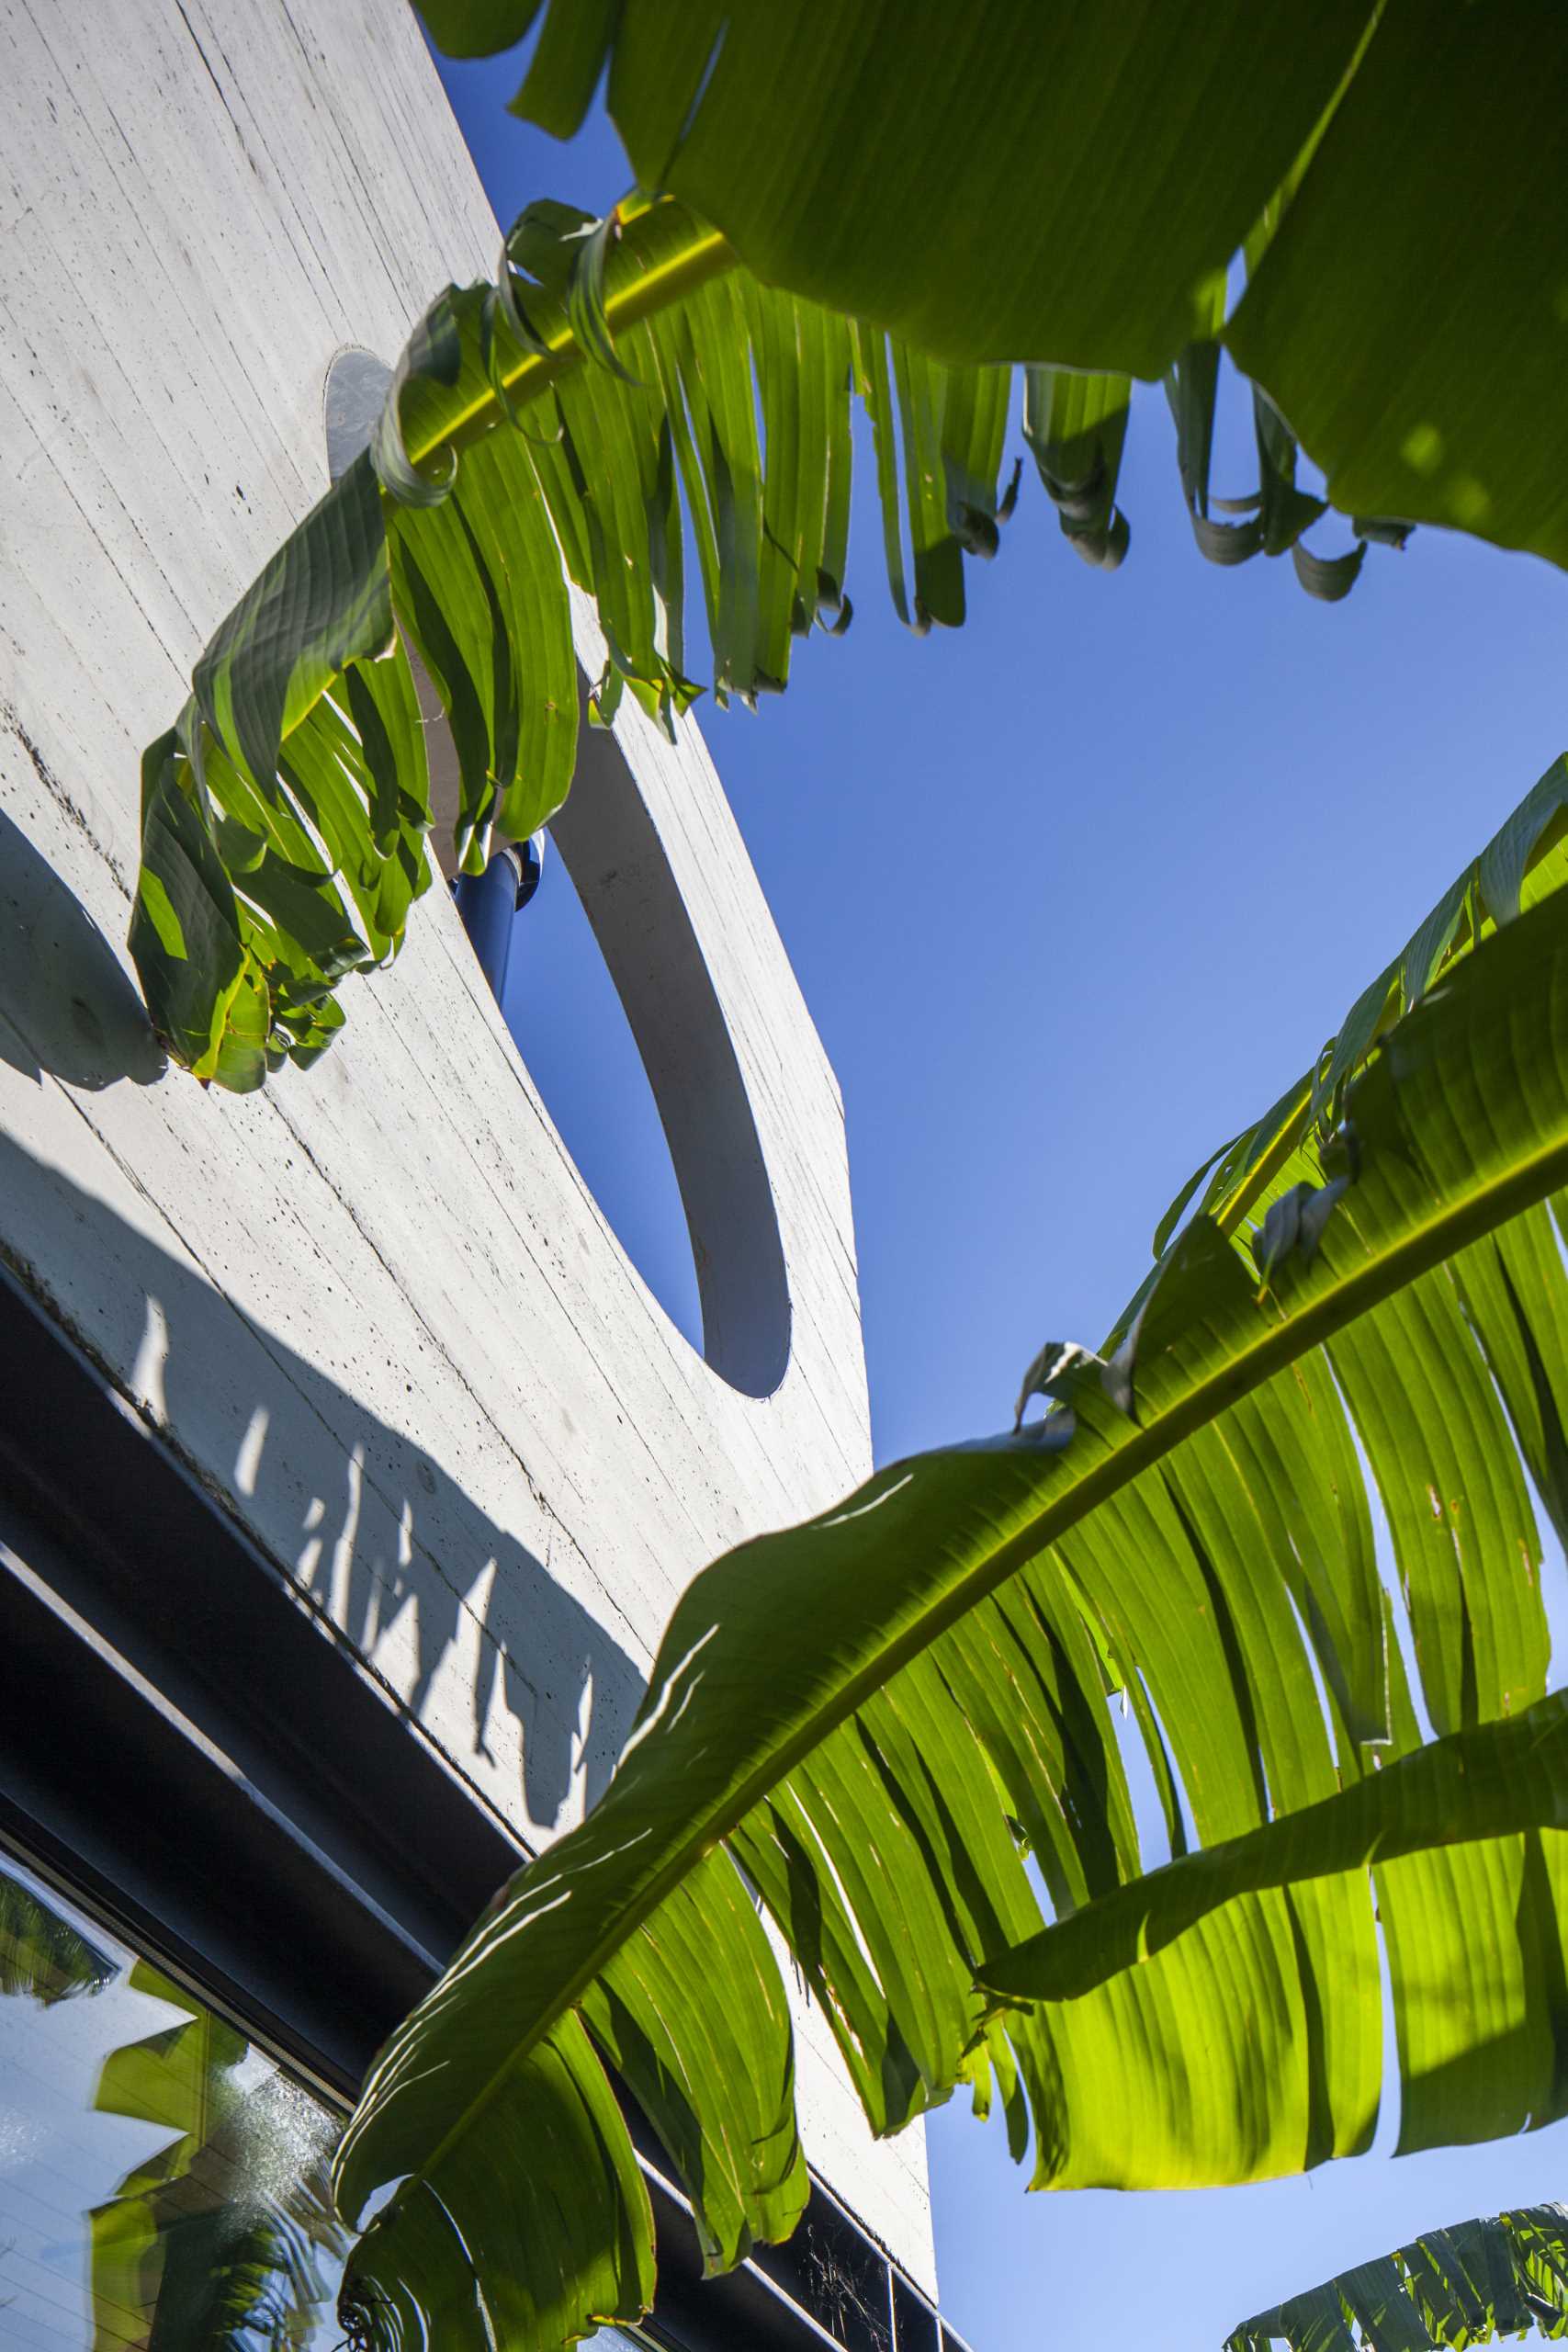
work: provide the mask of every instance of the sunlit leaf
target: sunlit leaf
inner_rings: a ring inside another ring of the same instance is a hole
[[[1548,1700],[1539,1544],[1521,1469],[1561,1442],[1568,1278],[1542,1232],[1568,1170],[1568,938],[1549,896],[1456,958],[1348,1079],[1341,1108],[1354,1147],[1302,1136],[1234,1237],[1201,1215],[1171,1246],[1105,1351],[1050,1350],[1025,1382],[1051,1402],[1021,1433],[895,1464],[832,1513],[747,1545],[699,1576],[676,1609],[621,1766],[589,1818],[519,1876],[374,2068],[338,2159],[344,2212],[399,2180],[350,2271],[344,2311],[376,2340],[376,2299],[435,2259],[425,2188],[477,2254],[466,2282],[447,2246],[433,2290],[455,2329],[490,2291],[490,2263],[520,2261],[495,2182],[515,2162],[542,2198],[549,2176],[511,2120],[545,2052],[588,2102],[607,2057],[643,2103],[682,2086],[658,2125],[678,2169],[696,2148],[791,2146],[749,2103],[782,2076],[775,2010],[753,2005],[744,2050],[715,2050],[708,1984],[756,1985],[764,1957],[721,1854],[739,1861],[823,2008],[874,2129],[892,2130],[963,2085],[1001,2096],[1037,2185],[1171,2185],[1258,2178],[1364,2149],[1378,2112],[1384,1997],[1371,1903],[1382,1910],[1409,2145],[1508,2129],[1563,2109],[1544,1962],[1563,1945],[1560,1699]],[[516,2324],[551,2335],[636,2301],[640,2220],[634,2197],[602,2211],[592,2261],[620,2245],[610,2284],[561,2240],[529,2241]],[[1390,1598],[1378,1584],[1362,1446],[1391,1512],[1425,1705],[1446,1737],[1422,1749]],[[721,2167],[709,2256],[787,2225],[777,2170]],[[1178,1860],[1142,1849],[1107,1702],[1128,1691]],[[1455,2006],[1450,1928],[1467,1939],[1472,2006]],[[1070,1986],[1027,1973],[1077,1952]],[[1261,1239],[1268,1211],[1293,1199],[1294,1219]],[[648,1938],[666,1962],[627,1967]]]
[[[1432,2230],[1386,2256],[1362,2264],[1242,2323],[1226,2340],[1224,2352],[1265,2352],[1280,2340],[1296,2352],[1467,2352],[1470,2346],[1533,2332],[1552,2339],[1568,2333],[1568,2211],[1560,2204],[1542,2204]]]

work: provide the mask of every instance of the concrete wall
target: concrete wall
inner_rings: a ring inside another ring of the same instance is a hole
[[[237,1102],[162,1069],[126,974],[141,746],[172,719],[203,639],[326,481],[321,404],[328,361],[346,343],[390,356],[437,286],[489,269],[498,233],[410,15],[398,0],[0,0],[0,1250],[332,1620],[486,1801],[536,1842],[569,1825],[608,1771],[669,1605],[694,1569],[736,1539],[820,1507],[866,1471],[870,1443],[841,1111],[836,1087],[697,730],[672,751],[629,705],[561,838],[635,1015],[698,1228],[721,1265],[706,1297],[739,1387],[686,1345],[632,1269],[558,1137],[441,892],[423,903],[394,973],[351,984],[348,1034],[317,1069]],[[810,2018],[801,2060],[807,2147],[825,2177],[924,2284],[934,2283],[920,2140],[875,2150]]]

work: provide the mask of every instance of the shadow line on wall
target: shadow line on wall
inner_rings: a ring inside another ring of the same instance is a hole
[[[592,1803],[606,1783],[645,1686],[642,1670],[525,1544],[484,1511],[438,1461],[94,1195],[0,1134],[0,1255],[108,1379],[385,1680],[394,1653],[402,1703],[461,1769],[481,1758],[494,1768],[498,1706],[517,1724],[525,1836],[555,1827],[570,1800]],[[438,1679],[462,1651],[474,1660],[466,1688],[467,1724],[454,1720],[451,1679],[442,1679],[443,1713],[428,1711]],[[47,1273],[62,1232],[77,1234],[77,1295],[64,1299]],[[493,1769],[479,1778],[492,1799],[497,1786]]]

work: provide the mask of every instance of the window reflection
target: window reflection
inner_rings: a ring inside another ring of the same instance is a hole
[[[0,1855],[0,2337],[17,2352],[324,2352],[342,2339],[333,2309],[346,2238],[331,2211],[326,2168],[339,2120],[265,2052],[17,1864]]]

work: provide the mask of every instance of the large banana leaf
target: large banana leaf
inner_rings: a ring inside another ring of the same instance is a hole
[[[406,643],[435,680],[461,776],[455,852],[464,871],[482,870],[493,831],[517,839],[548,819],[570,788],[577,743],[576,663],[565,573],[594,599],[609,653],[590,712],[605,722],[627,688],[671,729],[699,689],[686,673],[686,571],[697,569],[716,699],[748,703],[785,686],[796,639],[848,628],[847,560],[855,403],[871,424],[889,587],[897,613],[915,631],[964,621],[965,559],[993,557],[1018,483],[999,483],[1012,379],[1002,366],[947,367],[852,318],[762,284],[706,224],[678,203],[631,201],[603,222],[556,203],[531,205],[508,236],[496,285],[446,289],[414,331],[372,446],[290,537],[220,628],[195,670],[190,703],[143,761],[142,866],[130,944],[154,1024],[174,1055],[204,1080],[251,1089],[285,1057],[310,1063],[342,1027],[341,980],[397,953],[412,900],[428,884],[429,779]],[[1307,554],[1302,538],[1325,507],[1295,488],[1295,445],[1274,413],[1258,404],[1259,488],[1237,502],[1244,523],[1215,522],[1208,486],[1220,353],[1213,339],[1192,345],[1170,376],[1183,488],[1201,552],[1225,564],[1289,550],[1310,594],[1335,599],[1353,584],[1371,524],[1348,555]],[[1120,561],[1129,527],[1114,503],[1129,381],[1028,369],[1022,429],[1071,545],[1096,563]]]
[[[607,67],[609,107],[641,184],[675,193],[722,230],[746,265],[770,283],[870,319],[953,361],[1023,360],[1156,379],[1209,326],[1215,287],[1245,247],[1251,278],[1224,334],[1239,363],[1302,436],[1341,510],[1450,524],[1562,560],[1568,558],[1568,432],[1559,394],[1568,226],[1555,161],[1555,132],[1568,101],[1568,17],[1535,0],[1486,0],[1450,8],[1398,0],[1125,0],[1114,9],[1086,10],[1066,0],[975,0],[958,15],[940,0],[843,8],[831,0],[779,0],[739,9],[728,0],[551,0],[516,109],[563,137],[577,129]],[[437,43],[460,54],[504,48],[536,22],[543,0],[420,0]]]
[[[144,760],[142,868],[130,943],[155,1028],[202,1080],[254,1088],[283,1057],[311,1060],[342,1027],[341,979],[397,952],[411,900],[427,885],[428,794],[415,698],[393,617],[440,686],[461,766],[460,863],[480,867],[493,825],[519,836],[558,807],[572,775],[576,674],[560,563],[596,598],[610,653],[597,715],[628,685],[669,723],[684,705],[683,571],[696,556],[721,699],[783,686],[795,633],[846,622],[851,385],[873,415],[892,594],[912,627],[963,617],[963,555],[995,551],[1006,362],[1030,360],[1024,431],[1070,543],[1096,564],[1119,561],[1129,533],[1114,498],[1131,375],[1166,377],[1196,544],[1218,563],[1289,551],[1308,593],[1332,601],[1354,585],[1367,545],[1427,516],[1568,560],[1568,458],[1556,389],[1567,232],[1548,135],[1568,94],[1568,18],[1512,0],[1434,14],[1411,0],[1251,8],[1235,0],[1162,0],[1100,16],[979,0],[959,29],[937,5],[847,11],[813,0],[734,13],[717,0],[551,1],[520,106],[556,130],[575,128],[607,62],[611,104],[642,181],[681,198],[594,221],[558,205],[531,206],[509,237],[496,287],[446,291],[414,334],[373,452],[303,524],[213,639],[181,719]],[[1258,488],[1211,498],[1209,473],[1222,336],[1254,381]],[[536,21],[541,0],[431,0],[436,38],[463,52],[505,45]],[[1297,431],[1354,516],[1357,543],[1339,555],[1305,548],[1325,503],[1297,484]],[[1248,289],[1227,322],[1227,266],[1241,254]]]
[[[545,821],[565,797],[574,768],[579,697],[566,575],[594,597],[610,656],[592,708],[605,721],[626,687],[670,728],[697,690],[685,674],[685,567],[694,555],[703,591],[716,695],[750,703],[786,684],[795,639],[819,626],[841,633],[852,610],[845,590],[853,396],[871,416],[892,596],[912,628],[964,619],[965,556],[992,556],[1010,500],[998,492],[1010,381],[1005,369],[952,369],[739,270],[722,240],[678,205],[630,205],[604,222],[558,205],[533,205],[509,236],[498,285],[446,290],[415,330],[373,443],[277,553],[203,653],[186,712],[144,758],[142,866],[130,944],[154,1024],[175,1056],[204,1080],[254,1088],[286,1057],[308,1063],[341,1027],[340,980],[397,953],[412,900],[427,886],[428,777],[406,639],[434,680],[450,723],[462,784],[456,848],[464,871],[482,871],[493,830],[515,839]]]
[[[768,1911],[829,2019],[873,2128],[891,2132],[965,2081],[980,2104],[998,2094],[1036,2184],[1156,2185],[1252,2179],[1365,2148],[1380,2100],[1382,1998],[1369,1858],[1388,1945],[1407,2147],[1506,2130],[1562,2111],[1563,1702],[1547,1699],[1541,1553],[1524,1475],[1552,1460],[1568,1399],[1568,1293],[1557,1233],[1568,1166],[1568,940],[1560,851],[1538,858],[1520,913],[1449,945],[1437,984],[1347,1072],[1333,1138],[1302,1117],[1291,1154],[1231,1231],[1202,1213],[1173,1241],[1102,1358],[1052,1347],[1029,1374],[1051,1408],[1015,1433],[896,1464],[831,1513],[744,1546],[701,1575],[677,1607],[617,1773],[590,1817],[513,1881],[374,2067],[336,2161],[344,2212],[398,2183],[352,2257],[344,2313],[367,2343],[559,2341],[645,2307],[651,2287],[649,2222],[604,2061],[647,2111],[690,2188],[715,2266],[790,2226],[802,2195],[784,2001],[754,1903]],[[1164,1840],[1141,1841],[1109,1695],[1119,1690],[1162,1800]],[[1402,1598],[1380,1587],[1359,1446],[1389,1514]]]
[[[1224,2352],[1266,2352],[1279,2339],[1298,2352],[1456,2352],[1506,2335],[1540,2335],[1555,2339],[1568,2332],[1568,2209],[1551,2202],[1434,2230],[1389,2255],[1360,2265],[1244,2323],[1228,2337]]]

